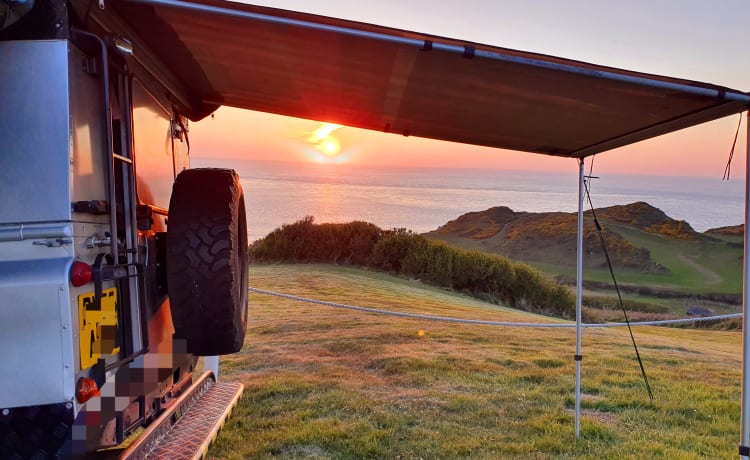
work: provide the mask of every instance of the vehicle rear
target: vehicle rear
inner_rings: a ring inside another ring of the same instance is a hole
[[[149,72],[129,66],[130,42],[124,38],[113,41],[98,29],[70,27],[67,2],[49,1],[35,7],[27,16],[8,26],[10,16],[0,16],[0,304],[0,344],[5,351],[0,357],[0,458],[50,458],[89,454],[101,448],[116,446],[139,428],[150,424],[195,388],[193,373],[199,355],[232,353],[242,346],[246,317],[247,258],[244,202],[236,173],[225,170],[189,170],[188,120],[181,116]],[[170,208],[196,199],[190,190],[173,193],[173,187],[199,182],[215,189],[202,208],[170,212]],[[221,265],[218,272],[196,273],[185,255],[219,247],[231,248],[196,265]],[[179,243],[188,237],[193,221],[218,235],[181,250]],[[184,287],[172,288],[172,297],[181,297],[170,304],[169,280],[190,280],[198,289],[185,295]],[[0,0],[7,13],[19,2]],[[201,328],[207,318],[218,318],[215,326]],[[178,222],[168,229],[169,217]]]

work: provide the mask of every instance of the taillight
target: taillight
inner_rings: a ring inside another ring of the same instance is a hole
[[[73,286],[77,287],[82,286],[88,283],[92,280],[92,269],[90,265],[84,262],[78,261],[74,261],[71,267],[70,274],[70,280]]]
[[[77,383],[76,397],[79,403],[83,404],[84,403],[96,396],[99,396],[100,393],[95,381],[93,379],[86,377],[80,377]]]

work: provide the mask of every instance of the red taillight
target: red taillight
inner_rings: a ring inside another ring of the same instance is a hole
[[[86,263],[79,261],[74,261],[71,267],[70,276],[70,280],[73,286],[79,287],[84,285],[88,283],[92,280],[92,270],[91,266]]]
[[[82,404],[86,402],[92,398],[99,395],[100,393],[95,381],[93,379],[86,377],[82,377],[78,379],[76,395],[78,402]]]

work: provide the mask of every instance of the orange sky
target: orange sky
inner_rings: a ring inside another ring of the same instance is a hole
[[[422,1],[342,2],[331,0],[310,3],[293,0],[277,0],[254,3],[346,18],[582,60],[599,64],[714,83],[745,90],[750,89],[750,67],[743,47],[745,26],[742,18],[750,17],[750,1],[728,0],[719,3],[685,0],[674,10],[674,3],[648,0],[632,0],[627,7],[590,0],[575,0],[532,6],[501,0],[468,2],[475,8],[444,9],[424,6]],[[233,109],[222,108],[212,117],[190,126],[192,155],[295,161],[344,162],[369,165],[576,171],[576,160],[414,138],[343,127],[331,133],[342,149],[336,157],[328,157],[315,148],[310,136],[322,123]],[[597,155],[594,172],[705,176],[721,178],[735,134],[739,115],[737,115]],[[744,177],[746,149],[745,121],[744,116],[732,168],[734,178]],[[512,16],[517,20],[499,27],[496,18]]]
[[[356,164],[387,166],[473,168],[560,171],[576,171],[576,160],[461,144],[388,134],[347,127],[336,129],[331,135],[340,143],[341,150],[336,157],[330,157],[316,150],[309,138],[323,123],[234,109],[222,108],[216,112],[214,117],[192,124],[190,129],[191,149],[194,155],[202,157],[212,156],[285,161],[313,161],[327,163],[342,162]],[[703,176],[721,178],[736,130],[739,115],[727,118],[631,145],[597,155],[595,162],[595,172]],[[745,151],[745,120],[744,116],[732,166],[733,178],[744,177]]]

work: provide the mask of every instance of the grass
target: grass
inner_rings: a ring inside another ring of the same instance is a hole
[[[632,269],[616,268],[615,272],[618,282],[622,286],[629,285],[650,287],[658,291],[662,289],[675,292],[701,295],[738,296],[742,291],[742,248],[737,246],[743,238],[720,236],[720,242],[675,240],[643,232],[626,225],[607,223],[611,227],[624,236],[636,246],[648,248],[653,260],[665,266],[669,271],[665,273],[647,273]],[[689,308],[696,307],[708,308],[718,314],[735,313],[740,310],[740,306],[708,299],[688,298],[666,295],[662,297],[644,296],[625,291],[622,298],[668,307],[673,314],[683,317]],[[527,261],[529,265],[550,276],[563,275],[573,280],[575,276],[575,267]],[[595,269],[585,268],[583,279],[611,285],[611,275],[607,269]],[[615,290],[598,289],[596,293],[615,297]]]
[[[722,242],[695,242],[669,239],[646,233],[635,231],[631,228],[623,226],[617,229],[636,246],[645,247],[651,251],[652,258],[667,267],[670,271],[669,275],[657,275],[650,281],[663,279],[663,283],[694,292],[735,293],[741,292],[742,288],[741,273],[742,273],[741,248],[734,247]],[[635,282],[649,282],[649,280],[638,278]]]
[[[220,378],[244,383],[244,396],[207,457],[213,459],[278,458],[403,458],[542,458],[736,458],[739,430],[741,362],[741,337],[740,333],[639,327],[634,331],[656,398],[652,404],[648,399],[627,333],[623,329],[585,330],[583,337],[583,385],[581,437],[575,440],[573,416],[575,329],[528,329],[455,324],[370,314],[255,294],[251,295],[248,335],[242,352],[222,358]],[[477,319],[534,322],[560,321],[480,302],[462,295],[371,271],[322,265],[263,265],[251,267],[251,286],[330,301],[401,311]]]
[[[651,259],[663,265],[670,271],[663,273],[648,273],[637,270],[617,268],[616,273],[619,283],[660,287],[693,293],[737,294],[742,292],[742,249],[723,242],[700,242],[669,239],[636,230],[629,226],[608,224],[615,230],[619,232],[637,247],[647,248],[651,253]],[[535,262],[526,262],[545,273],[556,275],[561,274],[571,277],[575,277],[575,267]],[[593,281],[610,283],[611,279],[608,269],[584,269],[584,279]]]
[[[734,305],[713,301],[690,298],[666,298],[649,296],[645,296],[634,294],[623,294],[623,300],[631,299],[657,308],[662,307],[666,309],[675,317],[685,317],[690,308],[700,307],[709,309],[718,315],[723,314],[739,313],[743,310],[741,305]],[[616,292],[613,288],[611,291],[597,291],[592,294],[597,295],[609,296],[614,301],[616,298]],[[586,295],[586,290],[583,294]]]
[[[742,237],[723,236],[711,235],[718,241],[691,241],[667,238],[656,234],[645,232],[629,225],[610,221],[605,222],[604,227],[620,234],[635,246],[650,250],[652,260],[666,267],[669,271],[665,273],[647,272],[636,269],[617,268],[616,274],[620,283],[659,287],[691,293],[737,294],[742,292]],[[572,279],[575,275],[575,253],[570,253],[570,263],[566,265],[528,260],[522,261],[551,276],[564,275]],[[464,238],[449,234],[441,234],[439,238],[460,247],[486,251],[491,249],[487,242]],[[592,281],[611,283],[609,270],[605,267],[600,269],[585,268],[584,279]]]

